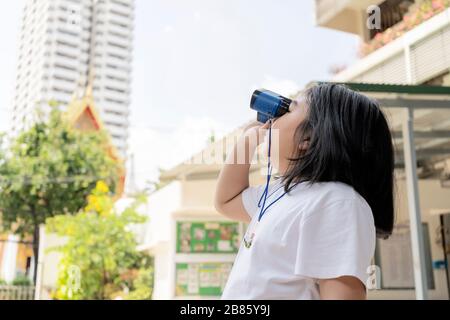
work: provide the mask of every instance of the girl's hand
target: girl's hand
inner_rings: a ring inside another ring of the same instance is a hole
[[[268,128],[269,128],[269,122],[263,125],[257,122],[253,122],[244,129],[244,132],[235,145],[233,149],[228,155],[224,166],[221,171],[217,182],[214,202],[216,210],[220,213],[233,220],[249,223],[251,219],[243,204],[242,197],[242,192],[249,187],[249,171],[253,157],[258,145],[263,142]]]
[[[256,142],[256,146],[259,146],[264,140],[270,125],[270,121],[269,121],[264,124],[259,123],[261,122],[254,121],[244,129],[244,136],[250,138],[250,141],[255,142]]]

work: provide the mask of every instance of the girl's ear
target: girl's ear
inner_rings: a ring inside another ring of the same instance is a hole
[[[305,152],[309,147],[310,140],[308,139],[306,139],[302,141],[299,145],[299,149],[301,153]]]

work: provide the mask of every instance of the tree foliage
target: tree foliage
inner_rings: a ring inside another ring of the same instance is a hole
[[[62,253],[62,258],[59,265],[58,288],[54,296],[58,299],[113,299],[117,297],[126,298],[150,299],[152,284],[151,261],[149,257],[137,251],[137,243],[134,233],[130,230],[130,226],[145,222],[146,218],[139,214],[136,210],[143,200],[139,199],[120,214],[115,210],[113,200],[109,195],[109,191],[105,183],[99,182],[92,194],[88,198],[88,205],[75,216],[58,216],[47,220],[47,231],[66,237],[67,241],[63,246],[53,249]]]
[[[0,210],[3,229],[22,235],[32,235],[34,256],[38,257],[39,233],[39,225],[44,224],[47,218],[62,214],[74,214],[86,205],[86,198],[94,188],[98,180],[105,180],[111,188],[115,188],[118,172],[118,165],[107,152],[106,146],[108,142],[106,134],[102,132],[82,132],[75,129],[65,119],[62,113],[54,109],[48,117],[39,119],[27,130],[23,132],[13,140],[9,141],[3,137],[0,142]]]

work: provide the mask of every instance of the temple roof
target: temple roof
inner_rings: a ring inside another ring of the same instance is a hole
[[[107,131],[96,109],[91,87],[89,85],[82,97],[74,96],[68,106],[66,113],[67,118],[70,123],[77,129],[84,131],[100,131],[104,130]],[[119,156],[119,152],[112,142],[108,133],[108,151],[114,159],[122,162],[124,160]]]
[[[110,136],[103,123],[96,109],[91,86],[88,86],[83,95],[80,97],[75,93],[72,100],[69,104],[66,112],[66,116],[69,122],[77,129],[84,131],[100,131],[105,130],[107,133],[107,144],[106,148],[109,155],[120,164],[119,177],[119,183],[116,189],[116,194],[120,196],[123,193],[125,184],[125,175],[126,177],[124,161],[119,154],[117,149],[112,142]]]

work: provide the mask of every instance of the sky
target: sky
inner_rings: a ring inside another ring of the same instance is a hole
[[[213,132],[218,138],[257,116],[249,108],[250,97],[254,89],[265,88],[287,95],[296,92],[311,80],[325,80],[330,77],[329,68],[336,65],[348,65],[357,59],[358,38],[352,35],[314,26],[314,0],[136,0],[130,127],[129,154],[133,154],[136,183],[139,187],[144,187],[147,181],[157,181],[159,168],[169,169],[205,147],[207,139]],[[0,56],[0,131],[7,130],[11,112],[16,64],[18,31],[20,27],[21,11],[26,0],[5,1],[0,12],[0,33],[2,38]]]

